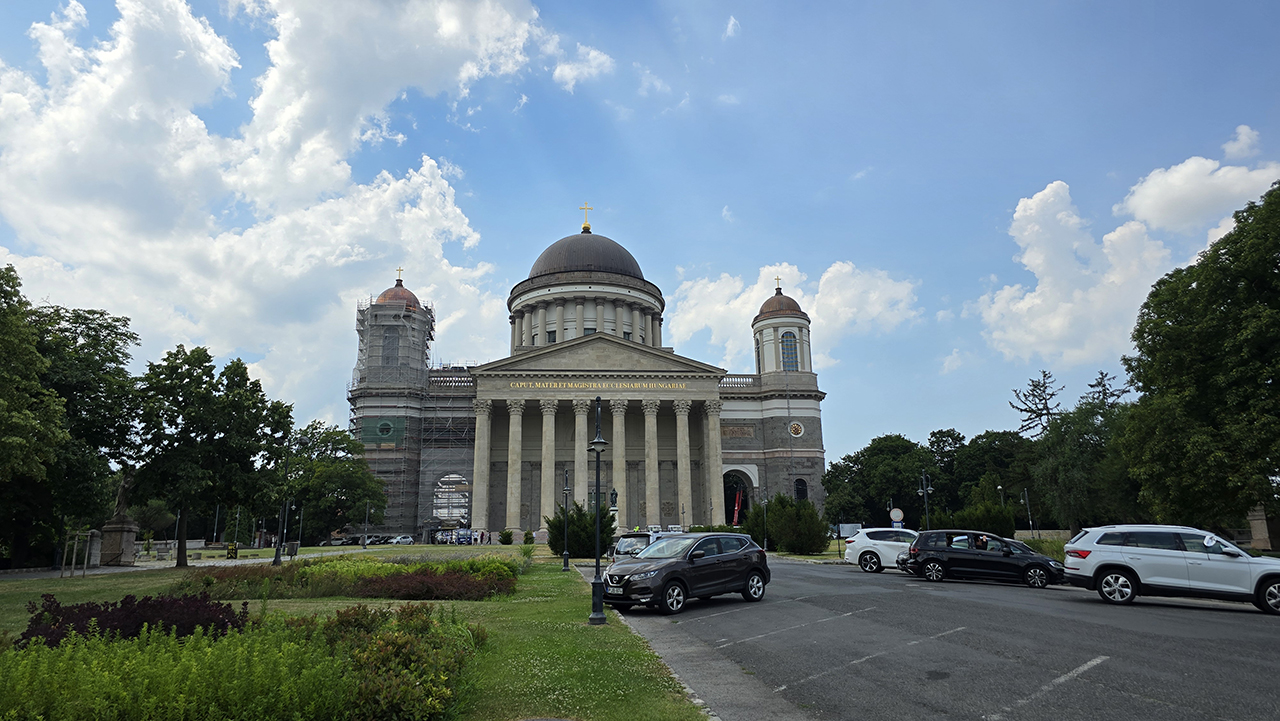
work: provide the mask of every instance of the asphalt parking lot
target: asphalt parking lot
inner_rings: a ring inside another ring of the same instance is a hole
[[[1263,614],[1250,605],[1185,599],[1143,599],[1126,608],[1103,604],[1094,593],[1060,585],[1039,591],[1016,585],[948,581],[932,584],[892,571],[866,575],[855,566],[810,564],[771,559],[772,578],[764,601],[753,605],[734,595],[689,604],[683,614],[669,617],[641,607],[624,615],[711,711],[726,721],[801,719],[1054,719],[1280,719],[1280,617]]]

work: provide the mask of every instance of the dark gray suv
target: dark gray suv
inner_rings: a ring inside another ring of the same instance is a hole
[[[658,540],[631,558],[622,557],[606,569],[604,601],[621,611],[639,604],[652,606],[667,614],[680,613],[689,598],[705,599],[725,593],[740,593],[748,601],[761,601],[770,578],[765,552],[748,535],[719,533],[679,534]]]

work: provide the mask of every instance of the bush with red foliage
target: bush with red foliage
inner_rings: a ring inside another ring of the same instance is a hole
[[[515,588],[515,578],[478,577],[468,573],[449,571],[440,574],[426,568],[412,573],[383,577],[362,579],[355,588],[354,595],[375,598],[392,598],[406,600],[439,600],[480,601],[496,594],[511,594]]]
[[[18,646],[24,646],[38,638],[51,647],[55,647],[72,631],[80,635],[87,635],[94,631],[109,637],[136,638],[145,626],[164,629],[181,637],[190,636],[198,626],[210,634],[224,633],[231,629],[242,630],[248,621],[248,601],[237,614],[229,604],[212,601],[207,594],[137,598],[131,594],[116,602],[90,602],[63,606],[50,594],[43,594],[41,606],[29,601],[27,608],[32,615],[26,630],[18,639]]]

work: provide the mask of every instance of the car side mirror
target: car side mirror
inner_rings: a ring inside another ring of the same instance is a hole
[[[1006,547],[1003,551],[1003,556],[1008,557],[1012,556],[1012,550],[1007,548]]]
[[[701,550],[694,550],[690,555],[690,560],[696,560],[705,557],[705,552]]]

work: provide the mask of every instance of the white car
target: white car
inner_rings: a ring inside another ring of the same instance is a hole
[[[915,540],[918,532],[907,529],[873,528],[859,530],[845,540],[844,561],[858,564],[864,572],[878,573],[886,567],[895,568],[898,555],[906,550]]]
[[[1280,559],[1252,556],[1213,533],[1189,527],[1161,525],[1115,525],[1083,530],[1065,545],[1066,580],[1073,585],[1097,591],[1102,600],[1116,604],[1129,604],[1137,595],[1196,597],[1251,602],[1262,611],[1280,615]]]
[[[414,545],[414,538],[410,535],[401,534],[394,537],[389,541],[390,544],[399,545]]]

